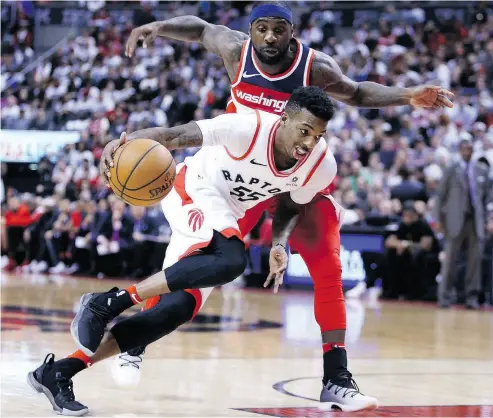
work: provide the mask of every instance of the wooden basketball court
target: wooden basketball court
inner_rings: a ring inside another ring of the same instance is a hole
[[[89,407],[91,416],[140,416],[235,417],[276,416],[282,417],[343,416],[493,416],[493,315],[492,311],[440,310],[431,305],[404,303],[384,303],[370,307],[364,302],[347,302],[348,326],[347,345],[351,371],[362,392],[378,398],[381,406],[377,411],[346,414],[319,411],[316,400],[321,388],[321,352],[319,331],[313,318],[312,293],[283,291],[277,295],[268,292],[227,289],[214,292],[195,321],[149,347],[144,359],[140,384],[133,388],[121,388],[114,383],[111,373],[111,361],[98,364],[74,377],[74,388],[77,399]],[[40,364],[49,351],[59,357],[76,351],[68,329],[82,292],[105,290],[114,285],[128,286],[129,281],[103,280],[57,276],[3,274],[1,286],[2,321],[1,348],[1,416],[55,416],[47,400],[33,392],[26,382],[26,374]]]

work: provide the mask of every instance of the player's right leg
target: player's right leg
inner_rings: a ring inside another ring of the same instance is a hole
[[[330,198],[319,196],[306,206],[305,211],[301,214],[299,222],[290,239],[290,245],[299,252],[308,267],[314,283],[314,308],[315,318],[320,327],[322,339],[323,359],[323,384],[320,396],[320,408],[332,410],[355,411],[363,409],[376,409],[379,403],[376,399],[361,393],[348,369],[347,354],[345,348],[346,314],[342,285],[342,269],[340,259],[340,247],[339,218],[335,204]]]
[[[197,311],[196,298],[192,293],[185,291],[172,292],[167,298],[161,298],[153,308],[138,313],[117,323],[108,333],[108,339],[100,345],[94,356],[90,357],[79,350],[65,358],[55,361],[52,353],[47,355],[43,364],[28,375],[28,383],[34,390],[46,396],[56,412],[63,415],[76,416],[86,415],[88,408],[75,400],[72,378],[78,373],[84,370],[89,366],[121,352],[130,351],[139,347],[148,345],[173,331],[180,325],[190,320]],[[212,289],[202,289],[203,298],[206,298]]]

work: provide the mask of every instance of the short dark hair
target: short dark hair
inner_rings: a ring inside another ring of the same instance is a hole
[[[409,170],[406,166],[402,166],[398,171],[399,177],[400,175],[403,180],[408,180],[411,174]]]
[[[415,213],[416,214],[418,213],[415,206],[415,202],[412,200],[406,200],[402,205],[402,212],[407,211],[411,211]]]
[[[329,121],[334,116],[334,105],[329,97],[321,88],[313,86],[307,87],[299,87],[295,89],[290,97],[285,109],[287,113],[299,112],[303,109],[305,109],[317,117],[326,121]]]

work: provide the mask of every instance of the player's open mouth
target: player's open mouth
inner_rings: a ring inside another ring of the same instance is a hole
[[[297,159],[298,160],[305,158],[309,151],[301,147],[297,146],[296,145],[293,151],[293,158]]]

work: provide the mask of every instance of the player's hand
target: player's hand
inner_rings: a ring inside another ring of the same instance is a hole
[[[410,103],[414,107],[432,108],[436,109],[445,107],[452,108],[453,104],[450,99],[452,99],[456,96],[451,92],[438,86],[426,85],[413,88]]]
[[[151,23],[133,29],[128,39],[126,44],[125,55],[128,57],[132,57],[135,51],[137,44],[139,40],[143,41],[143,47],[146,48],[149,46],[151,46],[158,35],[158,30],[157,26]]]
[[[114,165],[113,160],[113,156],[116,150],[127,141],[126,133],[124,131],[121,135],[119,140],[113,140],[109,142],[105,147],[101,156],[100,163],[100,174],[104,180],[108,186],[108,180],[110,177],[110,170]]]
[[[270,254],[269,260],[270,270],[269,274],[264,284],[264,288],[268,286],[273,279],[274,281],[274,293],[277,293],[279,288],[283,283],[284,274],[286,270],[288,261],[288,257],[284,247],[280,245],[277,245],[271,249]]]

